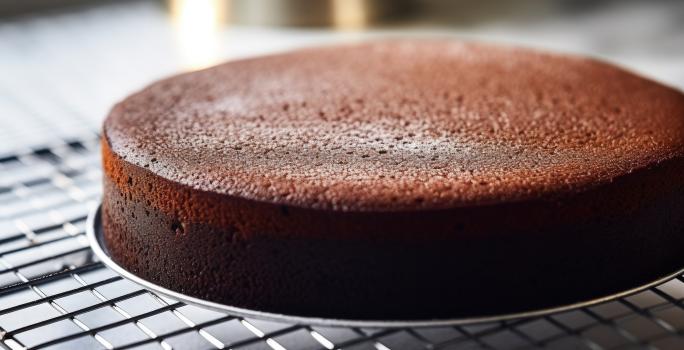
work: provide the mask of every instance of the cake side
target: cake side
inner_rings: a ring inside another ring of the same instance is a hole
[[[432,210],[374,212],[313,209],[259,201],[200,190],[166,179],[125,160],[110,149],[106,128],[101,142],[105,177],[126,199],[144,201],[147,206],[176,218],[179,231],[188,223],[200,223],[221,228],[229,227],[242,237],[261,236],[296,237],[356,237],[374,239],[408,239],[412,240],[453,239],[475,237],[494,239],[520,232],[531,234],[546,226],[551,228],[595,222],[607,217],[615,218],[636,216],[643,207],[652,205],[660,197],[669,195],[684,184],[678,170],[684,163],[684,157],[674,158],[624,175],[607,184],[598,184],[587,190],[570,195],[491,205]],[[124,202],[118,204],[125,209]]]
[[[117,262],[139,276],[170,289],[201,298],[240,307],[294,315],[359,319],[431,319],[515,312],[577,302],[625,290],[680,269],[679,248],[682,243],[684,183],[679,179],[684,167],[684,160],[676,159],[621,177],[608,185],[559,201],[433,211],[374,213],[333,212],[254,202],[194,189],[166,180],[113,154],[103,139],[105,171],[103,209],[104,236],[110,253]],[[506,300],[499,299],[502,286],[506,286]]]

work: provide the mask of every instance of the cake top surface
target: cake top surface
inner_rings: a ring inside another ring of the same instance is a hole
[[[112,150],[125,160],[165,178],[196,189],[284,205],[351,211],[434,209],[563,196],[684,154],[684,94],[593,59],[545,53],[526,49],[442,40],[392,40],[351,45],[317,48],[233,62],[159,81],[114,106],[103,129]]]

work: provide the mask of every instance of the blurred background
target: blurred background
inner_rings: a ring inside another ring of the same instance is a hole
[[[156,1],[46,0],[0,0],[0,155],[54,140],[77,138],[96,133],[102,120],[113,103],[155,79],[181,71],[198,69],[226,60],[312,45],[390,36],[442,36],[510,43],[599,56],[674,86],[684,88],[684,1],[496,0],[393,0],[178,0]]]

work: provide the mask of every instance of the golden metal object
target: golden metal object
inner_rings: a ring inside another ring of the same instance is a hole
[[[404,0],[395,1],[387,0],[230,0],[229,19],[230,23],[257,25],[306,26],[330,26],[345,29],[362,28],[373,24],[398,18],[405,12],[408,2]]]
[[[401,18],[407,14],[415,0],[208,0],[210,1],[201,0],[197,2],[208,4],[221,11],[222,20],[230,24],[265,26],[305,26],[332,27],[342,29],[355,29],[386,22],[390,22]],[[168,0],[172,14],[175,18],[174,13],[178,14],[177,9],[184,7],[196,8],[195,1],[183,0]]]

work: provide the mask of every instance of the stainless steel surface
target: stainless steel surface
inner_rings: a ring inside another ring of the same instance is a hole
[[[444,36],[520,44],[597,55],[680,88],[684,87],[684,2],[618,2],[588,14],[573,14],[523,23],[483,23],[466,28],[433,29],[417,26],[403,31],[337,32],[322,30],[276,30],[244,27],[220,28],[210,20],[213,12],[194,11],[195,16],[166,19],[163,7],[149,3],[117,4],[75,12],[0,21],[0,347],[13,349],[32,348],[71,349],[93,348],[178,349],[232,348],[237,349],[562,349],[684,349],[684,277],[680,277],[632,296],[576,310],[520,320],[444,327],[373,329],[354,327],[325,327],[248,319],[193,306],[156,294],[131,283],[104,266],[93,254],[85,237],[86,215],[97,204],[101,186],[97,131],[111,104],[150,81],[179,70],[194,69],[222,60],[323,43],[359,40],[389,35],[412,36]],[[506,298],[506,287],[501,286],[501,298]]]

